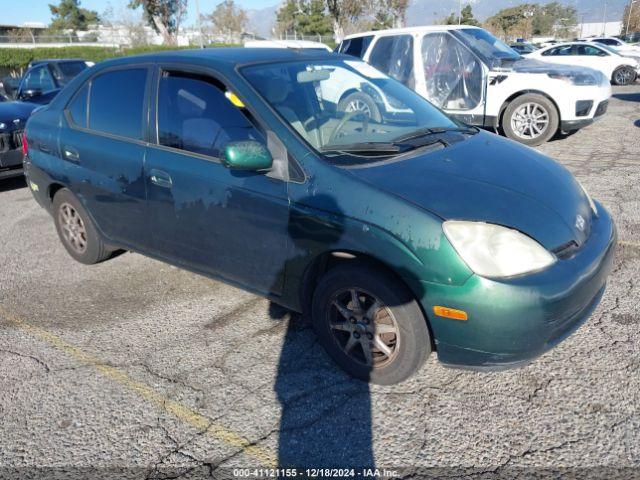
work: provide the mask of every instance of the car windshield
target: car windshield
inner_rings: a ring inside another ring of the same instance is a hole
[[[464,28],[462,29],[452,30],[452,33],[465,43],[468,47],[483,59],[489,66],[499,66],[506,61],[515,61],[522,58],[519,53],[497,38],[485,30],[477,28]]]
[[[61,85],[65,85],[81,72],[87,68],[86,63],[81,61],[77,61],[73,62],[60,62],[53,64],[53,68],[54,74],[56,78]]]
[[[598,44],[598,47],[611,53],[617,56],[622,56],[618,51],[611,47],[607,45],[603,44]]]
[[[299,61],[244,67],[241,72],[249,82],[272,108],[317,151],[329,156],[336,152],[361,156],[376,156],[397,154],[407,150],[407,145],[399,144],[400,140],[411,139],[464,128],[410,89],[364,62],[357,60],[332,59],[323,61]]]

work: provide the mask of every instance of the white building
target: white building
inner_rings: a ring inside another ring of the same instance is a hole
[[[582,23],[577,26],[579,38],[594,36],[612,36],[619,35],[622,30],[622,21],[612,21],[604,23],[602,22]]]

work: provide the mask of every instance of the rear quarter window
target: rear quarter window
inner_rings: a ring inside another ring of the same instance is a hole
[[[80,127],[87,128],[87,109],[89,87],[87,83],[77,93],[69,104],[67,108],[68,113],[73,123]]]
[[[134,68],[110,71],[92,78],[89,103],[89,122],[88,127],[93,130],[119,136],[138,140],[142,139],[143,125],[143,111],[147,74],[147,68]]]
[[[363,58],[374,36],[363,36],[361,37],[356,37],[344,40],[340,46],[339,52],[359,58]]]

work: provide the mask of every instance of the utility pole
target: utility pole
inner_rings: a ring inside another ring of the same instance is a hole
[[[628,35],[629,31],[630,20],[631,18],[633,4],[634,4],[636,0],[630,0],[629,5],[627,22],[625,31],[625,35]]]
[[[604,5],[603,22],[603,27],[602,36],[605,36],[606,34],[606,20],[607,4],[607,0],[604,0]]]
[[[199,45],[202,50],[204,48],[203,37],[201,21],[200,8],[199,0],[195,0],[196,10],[196,22],[198,33],[199,41]]]
[[[459,6],[458,25],[461,25],[461,16],[462,4],[462,0],[459,0]]]

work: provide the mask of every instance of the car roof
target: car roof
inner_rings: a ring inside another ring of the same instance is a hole
[[[71,58],[61,59],[57,58],[59,59],[41,59],[33,60],[29,63],[34,66],[46,63],[59,63],[74,62],[78,62],[85,63],[85,60],[78,58]]]
[[[372,35],[375,36],[382,35],[403,34],[418,33],[436,31],[446,31],[464,29],[481,29],[480,27],[465,25],[433,25],[429,26],[419,26],[390,29],[370,31],[347,35],[343,40]]]
[[[157,52],[113,59],[102,62],[98,65],[103,67],[113,65],[123,65],[135,63],[160,61],[203,64],[214,66],[232,66],[255,63],[272,63],[281,61],[308,60],[327,58],[335,58],[336,54],[332,52],[308,49],[282,48],[252,48],[230,47],[218,47],[214,48],[197,49]]]

